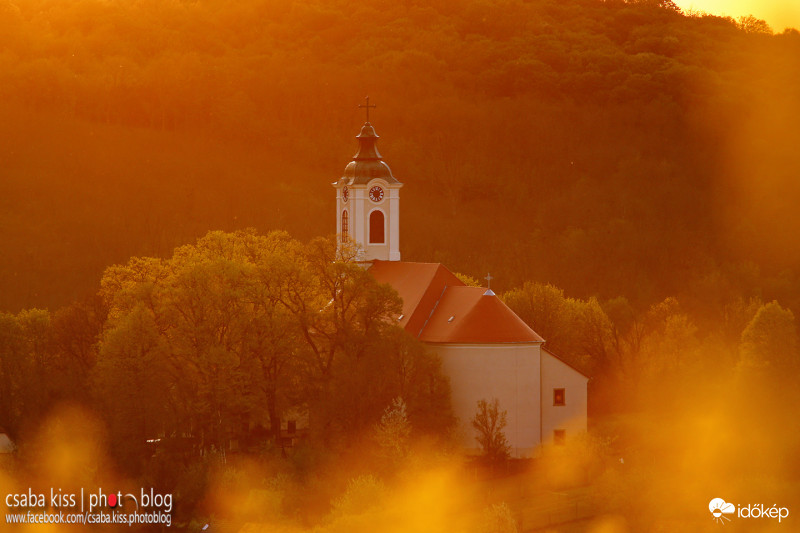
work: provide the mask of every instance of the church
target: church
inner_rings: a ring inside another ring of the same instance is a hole
[[[390,284],[403,300],[402,313],[395,318],[402,327],[440,357],[451,386],[453,407],[465,448],[477,453],[479,449],[471,422],[477,411],[477,401],[499,399],[499,409],[507,411],[507,425],[504,430],[512,457],[521,458],[537,455],[542,445],[562,443],[587,429],[587,387],[588,377],[546,350],[544,340],[509,308],[490,288],[468,286],[442,264],[401,261],[400,248],[400,190],[404,184],[395,178],[377,148],[378,136],[369,120],[370,103],[366,100],[367,119],[358,136],[358,151],[345,168],[342,177],[335,182],[337,233],[344,242],[351,240],[358,244],[368,269],[378,282]]]

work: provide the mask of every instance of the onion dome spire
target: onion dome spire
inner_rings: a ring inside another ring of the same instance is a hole
[[[357,136],[359,145],[358,150],[353,159],[345,168],[341,181],[345,184],[351,185],[366,184],[376,178],[381,178],[389,184],[400,183],[393,175],[388,165],[384,162],[376,144],[379,137],[369,120],[369,110],[377,106],[369,103],[369,97],[366,97],[365,102],[357,107],[366,109],[366,121]]]
[[[379,137],[376,133],[372,125],[367,121],[362,127],[360,132],[357,136],[359,147],[358,152],[354,155],[354,160],[358,161],[369,160],[382,160],[382,157],[379,152],[376,144]]]

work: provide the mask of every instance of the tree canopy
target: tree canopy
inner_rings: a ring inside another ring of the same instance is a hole
[[[418,431],[430,432],[450,424],[449,389],[435,355],[426,352],[389,319],[399,311],[400,299],[391,287],[378,284],[354,259],[355,251],[331,238],[316,238],[305,246],[279,230],[262,236],[251,230],[232,233],[211,232],[193,244],[177,248],[170,259],[133,258],[125,265],[109,266],[101,282],[101,293],[110,308],[94,374],[99,398],[124,406],[109,423],[119,431],[118,439],[140,444],[159,435],[169,438],[193,435],[200,449],[224,449],[231,439],[246,443],[254,427],[268,427],[274,444],[280,445],[282,422],[308,411],[313,432],[322,439],[348,439],[374,424],[393,398],[402,397],[408,405],[411,425]],[[142,456],[142,449],[129,450],[134,456]]]

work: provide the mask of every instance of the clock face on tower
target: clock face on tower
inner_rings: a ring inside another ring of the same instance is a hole
[[[379,202],[383,199],[384,195],[383,189],[379,186],[373,186],[369,191],[369,195],[370,199],[374,202]]]
[[[342,196],[342,200],[345,202],[347,202],[349,197],[349,190],[347,186],[344,186],[341,192]]]

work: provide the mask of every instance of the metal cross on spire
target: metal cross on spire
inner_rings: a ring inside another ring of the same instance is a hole
[[[370,108],[376,108],[377,106],[373,104],[374,105],[370,105],[369,102],[370,98],[367,95],[365,99],[366,103],[364,104],[359,104],[358,107],[361,108],[365,108],[366,110],[366,122],[369,122],[369,112]]]
[[[483,279],[486,279],[488,283],[487,289],[491,289],[491,280],[495,278],[489,273],[488,273],[486,277]]]

